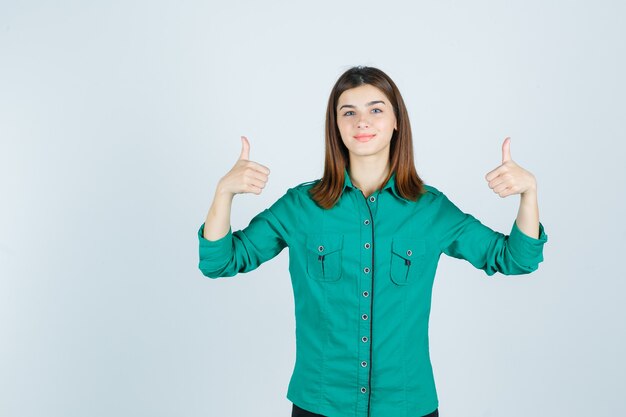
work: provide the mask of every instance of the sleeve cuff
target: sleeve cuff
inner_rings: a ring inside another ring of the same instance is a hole
[[[204,222],[198,230],[199,248],[200,262],[214,260],[222,260],[229,257],[232,249],[232,243],[233,239],[232,234],[232,227],[229,227],[229,230],[227,234],[217,240],[208,240],[203,237],[204,227]]]
[[[509,248],[513,256],[520,264],[529,265],[536,265],[542,261],[543,261],[543,245],[547,242],[548,237],[541,222],[539,224],[539,237],[535,238],[527,235],[518,228],[516,221],[514,221],[509,238]]]

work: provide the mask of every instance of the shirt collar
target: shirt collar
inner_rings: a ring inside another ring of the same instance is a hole
[[[408,200],[400,195],[395,185],[395,172],[393,172],[388,182],[384,185],[380,191],[381,192],[388,189],[398,198],[403,200],[408,201]],[[353,184],[350,178],[347,168],[344,168],[344,191],[346,187],[357,189]]]

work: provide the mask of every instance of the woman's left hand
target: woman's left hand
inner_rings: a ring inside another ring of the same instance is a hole
[[[490,172],[485,175],[486,179],[490,188],[501,197],[505,197],[510,195],[517,194],[533,193],[536,192],[536,180],[533,174],[517,164],[511,159],[510,150],[510,138],[506,137],[502,146],[502,164]]]

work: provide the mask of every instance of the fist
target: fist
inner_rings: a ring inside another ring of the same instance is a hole
[[[511,159],[510,148],[510,138],[506,137],[502,146],[502,164],[485,175],[486,179],[490,188],[501,197],[505,197],[510,195],[536,191],[536,180],[534,175],[517,164]]]
[[[236,162],[233,167],[225,176],[221,178],[217,188],[221,191],[232,194],[232,195],[244,193],[253,193],[259,195],[267,183],[270,170],[266,167],[256,162],[249,160],[250,145],[246,136],[241,136],[242,144],[242,149],[239,158]]]

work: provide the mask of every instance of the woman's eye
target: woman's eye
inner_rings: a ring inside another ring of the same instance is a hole
[[[355,112],[353,111],[348,111],[343,114],[345,116],[350,116],[355,114]],[[371,112],[378,113],[382,113],[382,110],[377,108],[375,108],[371,110],[373,111]]]

